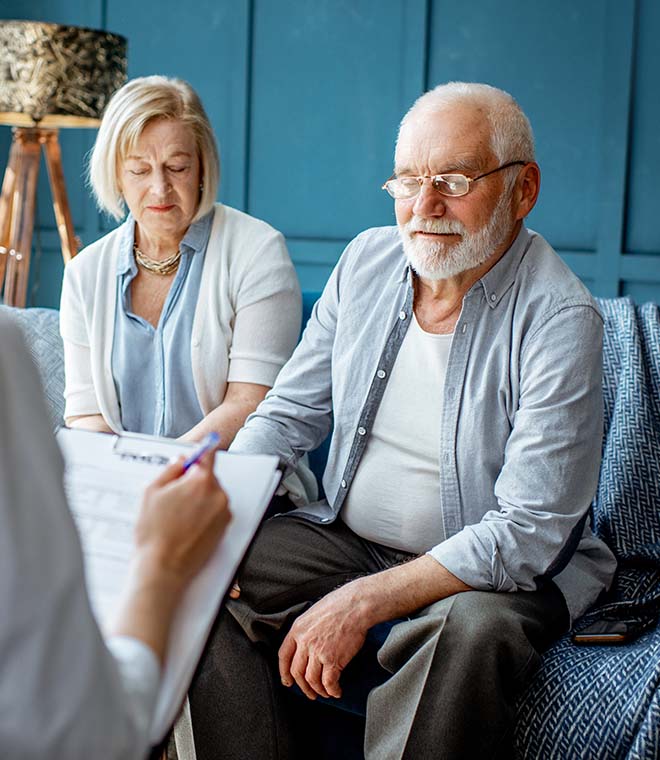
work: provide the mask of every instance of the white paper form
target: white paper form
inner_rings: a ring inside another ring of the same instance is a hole
[[[131,436],[114,436],[77,430],[62,429],[56,435],[66,463],[65,484],[69,504],[80,533],[85,561],[86,582],[93,609],[102,630],[107,634],[120,605],[134,549],[133,532],[144,488],[160,471],[164,461],[181,453],[187,454],[196,447],[165,439]],[[219,452],[216,456],[215,474],[229,497],[232,520],[214,555],[188,589],[174,620],[151,735],[154,744],[161,741],[179,711],[218,608],[279,481],[276,456],[240,456]]]

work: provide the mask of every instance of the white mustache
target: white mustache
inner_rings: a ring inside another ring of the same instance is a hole
[[[420,217],[414,216],[411,220],[404,224],[404,231],[410,235],[416,232],[426,232],[438,234],[464,234],[466,231],[464,225],[457,221],[450,221],[442,219],[427,219]]]

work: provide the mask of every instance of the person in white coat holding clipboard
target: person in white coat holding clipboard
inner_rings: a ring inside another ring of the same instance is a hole
[[[185,472],[182,459],[168,466],[145,491],[136,533],[136,553],[130,579],[112,637],[104,641],[93,616],[84,582],[83,561],[78,534],[67,505],[62,483],[63,461],[51,433],[38,376],[16,326],[0,318],[0,582],[0,605],[4,612],[0,625],[0,744],[3,756],[18,760],[47,757],[51,760],[104,759],[139,760],[149,753],[149,732],[172,620],[186,587],[210,557],[231,518],[226,496],[213,474],[213,451]]]

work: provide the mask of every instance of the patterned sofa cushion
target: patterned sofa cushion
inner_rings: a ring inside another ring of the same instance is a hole
[[[18,323],[23,331],[31,354],[40,372],[53,428],[63,425],[64,401],[63,395],[64,385],[63,345],[59,332],[59,312],[53,309],[39,308],[20,309],[0,305],[0,313]]]

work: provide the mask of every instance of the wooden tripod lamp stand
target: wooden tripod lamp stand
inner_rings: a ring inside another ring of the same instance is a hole
[[[126,81],[126,40],[122,36],[84,28],[29,21],[0,21],[0,49],[6,51],[0,73],[0,123],[13,127],[13,138],[0,195],[0,292],[4,291],[4,304],[23,307],[26,303],[38,175],[42,149],[45,156],[52,194],[56,222],[65,264],[77,253],[78,248],[66,192],[58,134],[62,127],[97,127],[109,97]]]

